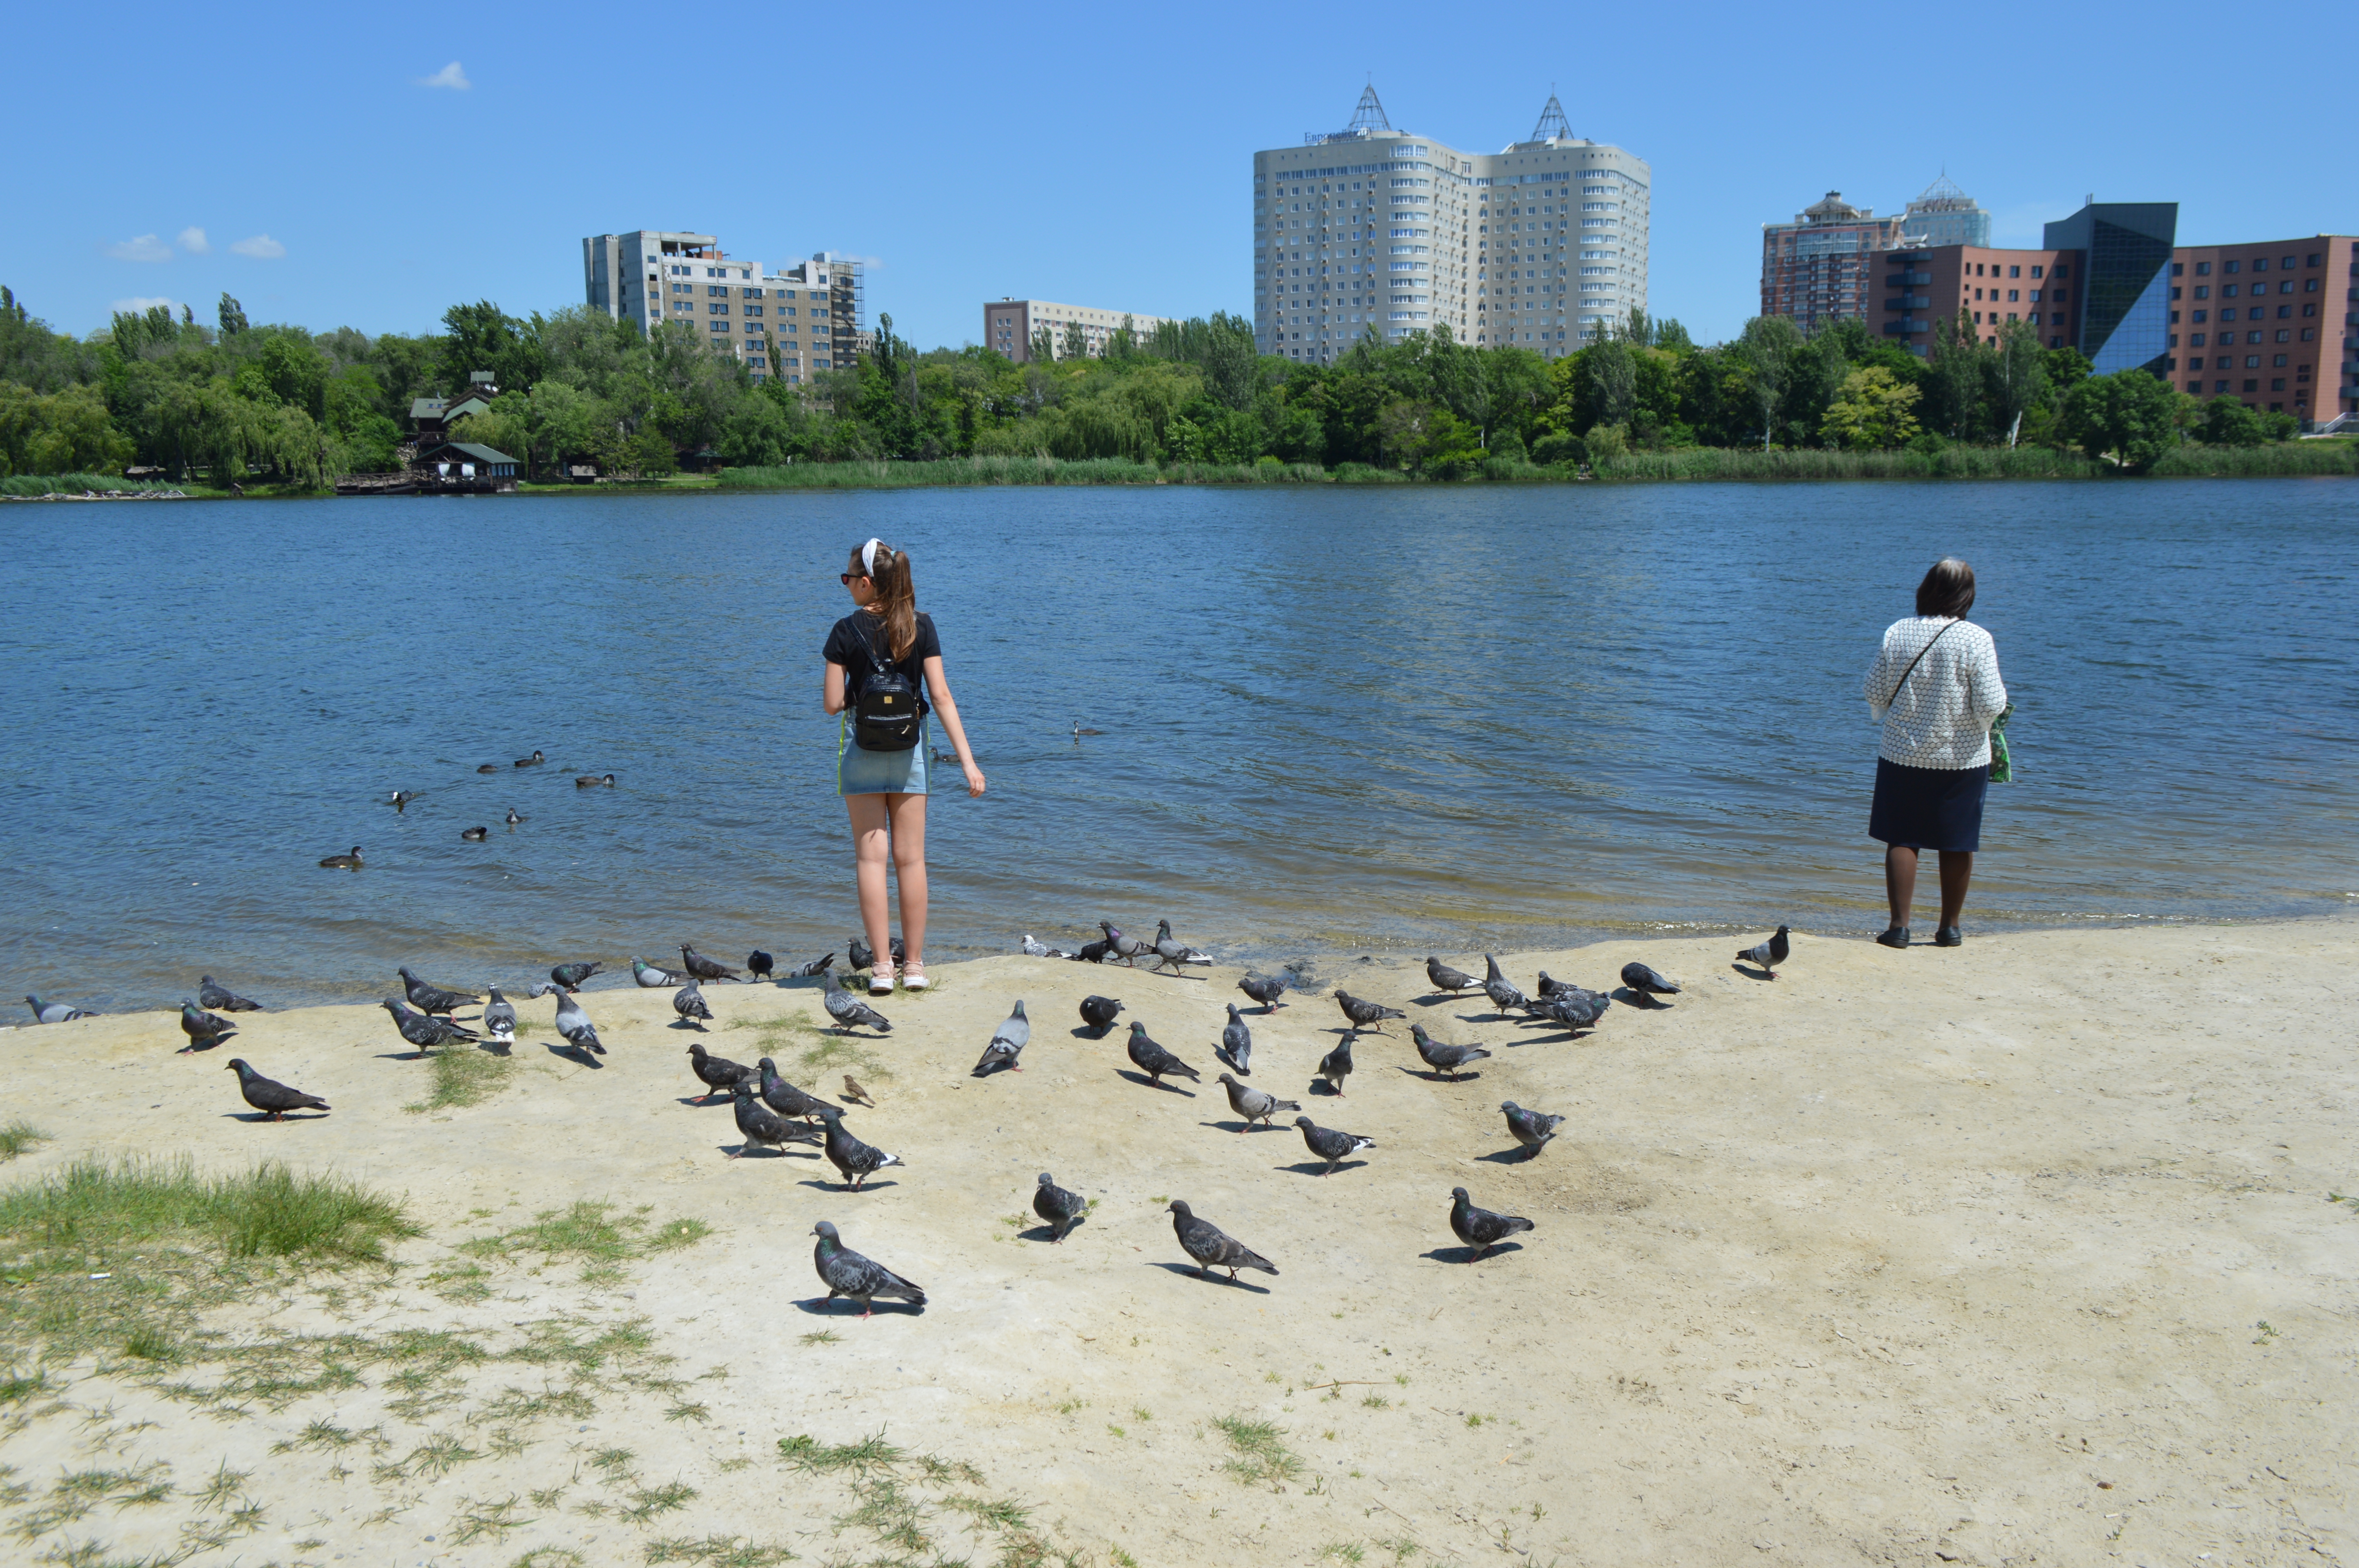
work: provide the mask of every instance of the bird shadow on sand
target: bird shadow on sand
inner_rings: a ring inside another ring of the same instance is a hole
[[[1052,1238],[1055,1233],[1052,1227],[1043,1224],[1018,1232],[1016,1239],[1053,1244]]]
[[[1180,1094],[1188,1098],[1195,1098],[1192,1091],[1180,1088],[1177,1085],[1157,1082],[1143,1074],[1117,1068],[1117,1076],[1135,1084]]]
[[[1440,993],[1414,999],[1411,1004],[1425,1008],[1430,1008],[1449,1005],[1463,999],[1462,995],[1451,993]]]
[[[1395,1063],[1395,1069],[1405,1075],[1426,1082],[1440,1084],[1477,1081],[1482,1076],[1481,1070],[1466,1070],[1455,1075],[1442,1070],[1416,1068]]]
[[[1482,1249],[1469,1246],[1437,1248],[1420,1254],[1421,1257],[1440,1262],[1463,1264],[1480,1260],[1484,1255]],[[1491,1255],[1522,1251],[1521,1244],[1513,1241],[1502,1241],[1489,1249]]]
[[[682,1019],[665,1026],[669,1029],[679,1032],[691,1032],[702,1034],[708,1033],[701,1023],[693,1021]]]
[[[1274,1168],[1280,1171],[1316,1176],[1330,1173],[1325,1162],[1314,1159]],[[1364,1168],[1369,1162],[1363,1160],[1345,1160],[1332,1167],[1335,1173]]]
[[[849,1298],[821,1298],[798,1299],[794,1303],[799,1310],[808,1314],[827,1316],[859,1315],[857,1302]],[[925,1309],[911,1303],[876,1301],[872,1303],[873,1314],[880,1315],[923,1316]]]
[[[1272,1293],[1268,1288],[1254,1284],[1241,1278],[1233,1278],[1217,1271],[1208,1275],[1200,1273],[1195,1266],[1166,1261],[1155,1261],[1145,1265],[1196,1281],[1266,1295]]]
[[[1504,1163],[1521,1163],[1537,1157],[1539,1150],[1517,1145],[1478,1157],[1484,1162]]]
[[[272,1119],[270,1113],[250,1110],[243,1112],[225,1112],[223,1118],[251,1123],[267,1122]],[[306,1122],[329,1119],[327,1113],[302,1115],[290,1112],[285,1114],[281,1119],[290,1122]]]
[[[685,1106],[700,1108],[716,1106],[731,1106],[734,1102],[734,1095],[708,1093],[677,1098],[676,1103]]]
[[[839,1194],[851,1194],[853,1190],[848,1181],[832,1181],[815,1177],[799,1184],[826,1192]],[[864,1183],[858,1190],[862,1193],[889,1190],[897,1187],[900,1184],[892,1180],[879,1181],[872,1178]]]
[[[1747,966],[1741,961],[1732,963],[1731,967],[1733,970],[1744,978],[1759,982],[1773,982],[1776,978],[1774,971],[1768,971]]]
[[[376,1059],[407,1062],[412,1062],[425,1060],[434,1053],[425,1048],[408,1052],[388,1052],[376,1054]]]
[[[791,1149],[772,1147],[742,1142],[737,1145],[722,1144],[713,1146],[717,1150],[727,1153],[734,1149],[737,1158],[774,1157],[784,1158],[797,1152],[813,1159],[820,1158],[820,1151],[814,1148]]]
[[[597,1070],[603,1070],[604,1064],[598,1059],[596,1055],[585,1049],[570,1044],[562,1045],[550,1045],[547,1047],[550,1054],[582,1066]]]
[[[1550,1034],[1527,1034],[1507,1043],[1512,1046],[1549,1044],[1573,1043],[1596,1032],[1593,1027],[1584,1030],[1567,1029],[1563,1033]]]
[[[1345,1098],[1343,1091],[1334,1087],[1323,1078],[1313,1078],[1306,1087],[1305,1093],[1314,1096],[1322,1096],[1332,1098]]]
[[[1200,1122],[1201,1126],[1233,1133],[1240,1133],[1249,1131],[1269,1131],[1277,1130],[1266,1125],[1249,1123],[1240,1120]]]
[[[1637,991],[1626,986],[1617,988],[1608,994],[1616,1003],[1642,1011],[1669,1011],[1674,1005],[1650,993]]]
[[[1111,1025],[1102,1029],[1085,1025],[1071,1030],[1071,1036],[1074,1038],[1093,1041],[1103,1040],[1111,1031]]]

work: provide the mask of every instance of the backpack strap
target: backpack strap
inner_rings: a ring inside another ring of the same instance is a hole
[[[1887,697],[1885,707],[1887,710],[1893,705],[1918,665],[1948,631],[1963,622],[1960,621],[1952,621],[1939,631],[1925,645],[1911,662]]]

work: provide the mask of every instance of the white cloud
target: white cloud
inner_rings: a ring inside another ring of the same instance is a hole
[[[229,248],[235,254],[254,259],[276,259],[283,257],[287,253],[283,243],[264,233],[233,243]]]
[[[157,263],[169,260],[172,254],[169,248],[153,232],[106,246],[106,254],[115,258],[130,261]]]
[[[171,298],[163,297],[136,297],[114,301],[112,308],[114,311],[129,314],[142,314],[149,308],[160,306],[171,309],[178,309],[179,302]]]
[[[453,60],[433,75],[417,80],[416,84],[424,87],[463,91],[471,89],[472,83],[465,75],[460,62]]]
[[[190,226],[180,232],[177,239],[182,249],[193,254],[205,254],[210,253],[211,247],[206,232],[201,227]]]

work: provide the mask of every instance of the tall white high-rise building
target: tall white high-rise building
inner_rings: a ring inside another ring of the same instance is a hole
[[[1371,85],[1345,130],[1307,135],[1301,146],[1256,152],[1254,164],[1255,326],[1261,351],[1328,363],[1369,332],[1388,342],[1447,325],[1456,341],[1485,346],[1513,343],[1555,358],[1647,306],[1651,167],[1623,148],[1572,135],[1557,98],[1551,94],[1531,137],[1491,154],[1466,153],[1392,127]]]

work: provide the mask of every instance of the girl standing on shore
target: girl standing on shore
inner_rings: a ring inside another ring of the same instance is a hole
[[[1954,947],[1963,941],[1959,923],[1972,872],[1992,762],[1989,727],[2008,705],[1993,640],[1986,631],[1963,620],[1975,600],[1975,574],[1964,561],[1948,557],[1931,567],[1916,591],[1916,615],[1890,625],[1863,687],[1873,715],[1883,726],[1869,833],[1887,845],[1886,863],[1890,926],[1875,939],[1888,947],[1906,948],[1920,850],[1940,852],[1940,918],[1933,944]]]
[[[931,618],[917,610],[908,556],[872,538],[853,550],[841,579],[858,608],[834,624],[824,644],[823,709],[841,718],[836,774],[854,838],[856,880],[863,927],[875,958],[869,988],[871,996],[888,995],[897,982],[912,992],[928,989],[922,957],[928,910],[924,833],[931,743],[926,715],[937,711],[952,743],[970,796],[984,795],[986,782],[972,755],[945,674],[939,638]],[[856,703],[865,682],[897,674],[919,691],[916,743],[903,750],[879,751],[859,746],[847,708]],[[906,959],[897,969],[891,950],[886,883],[888,858],[897,876]]]

